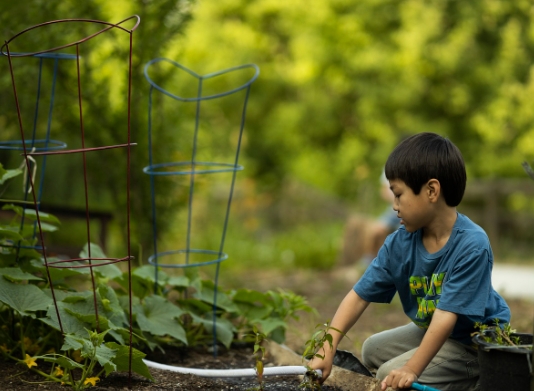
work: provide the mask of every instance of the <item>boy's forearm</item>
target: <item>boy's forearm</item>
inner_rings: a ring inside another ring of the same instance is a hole
[[[412,369],[416,374],[418,378],[430,362],[441,348],[451,333],[457,320],[457,314],[437,309],[433,316],[429,327],[419,347],[410,360],[406,364],[406,366]]]
[[[356,322],[370,303],[361,298],[354,290],[351,290],[345,297],[340,304],[330,324],[331,328],[335,329],[340,331],[331,330],[330,333],[332,336],[333,351],[335,351],[339,343],[343,337]]]

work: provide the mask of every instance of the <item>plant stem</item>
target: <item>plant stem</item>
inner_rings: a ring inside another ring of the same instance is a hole
[[[55,382],[59,382],[59,383],[63,382],[62,380],[54,376],[46,374],[46,373],[40,370],[32,368],[30,368],[32,371],[44,377],[45,378]]]
[[[24,339],[24,335],[22,319],[22,315],[20,315],[20,328],[19,326],[20,334],[20,340],[19,338],[21,348],[22,358],[23,360],[25,357],[25,352]]]

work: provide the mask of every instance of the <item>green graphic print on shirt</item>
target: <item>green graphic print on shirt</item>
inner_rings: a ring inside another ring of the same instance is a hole
[[[442,290],[442,285],[446,272],[441,272],[430,277],[426,276],[411,276],[409,280],[410,286],[410,291],[412,295],[416,296],[418,304],[418,311],[413,322],[420,327],[428,328],[433,314],[438,305]]]

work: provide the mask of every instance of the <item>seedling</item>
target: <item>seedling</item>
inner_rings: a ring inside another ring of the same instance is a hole
[[[495,326],[490,326],[476,322],[474,327],[479,331],[473,332],[471,336],[480,335],[483,340],[489,343],[505,346],[516,346],[520,345],[520,337],[512,335],[517,331],[511,328],[511,324],[507,323],[501,326],[499,322],[499,319],[495,319],[494,322]],[[487,331],[491,331],[491,334],[486,333]]]
[[[339,330],[330,326],[330,320],[323,324],[318,324],[315,328],[316,330],[310,339],[305,344],[305,348],[302,356],[302,360],[309,360],[313,358],[318,358],[322,360],[324,359],[324,355],[319,354],[323,350],[326,342],[332,350],[333,346],[331,330],[344,334]],[[307,373],[299,387],[303,389],[321,390],[322,388],[318,381],[320,375],[306,364]]]
[[[264,391],[264,382],[263,377],[264,369],[264,365],[263,361],[265,357],[265,347],[262,346],[263,341],[267,339],[266,335],[259,331],[257,327],[253,326],[254,345],[253,354],[255,358],[255,369],[257,376],[258,386],[251,390]]]

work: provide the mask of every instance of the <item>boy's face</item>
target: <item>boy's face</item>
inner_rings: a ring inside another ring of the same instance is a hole
[[[401,221],[400,222],[408,232],[413,232],[427,225],[429,217],[429,202],[425,192],[421,191],[417,196],[410,187],[406,185],[404,181],[396,179],[397,180],[390,180],[390,188],[394,196],[393,207]]]

